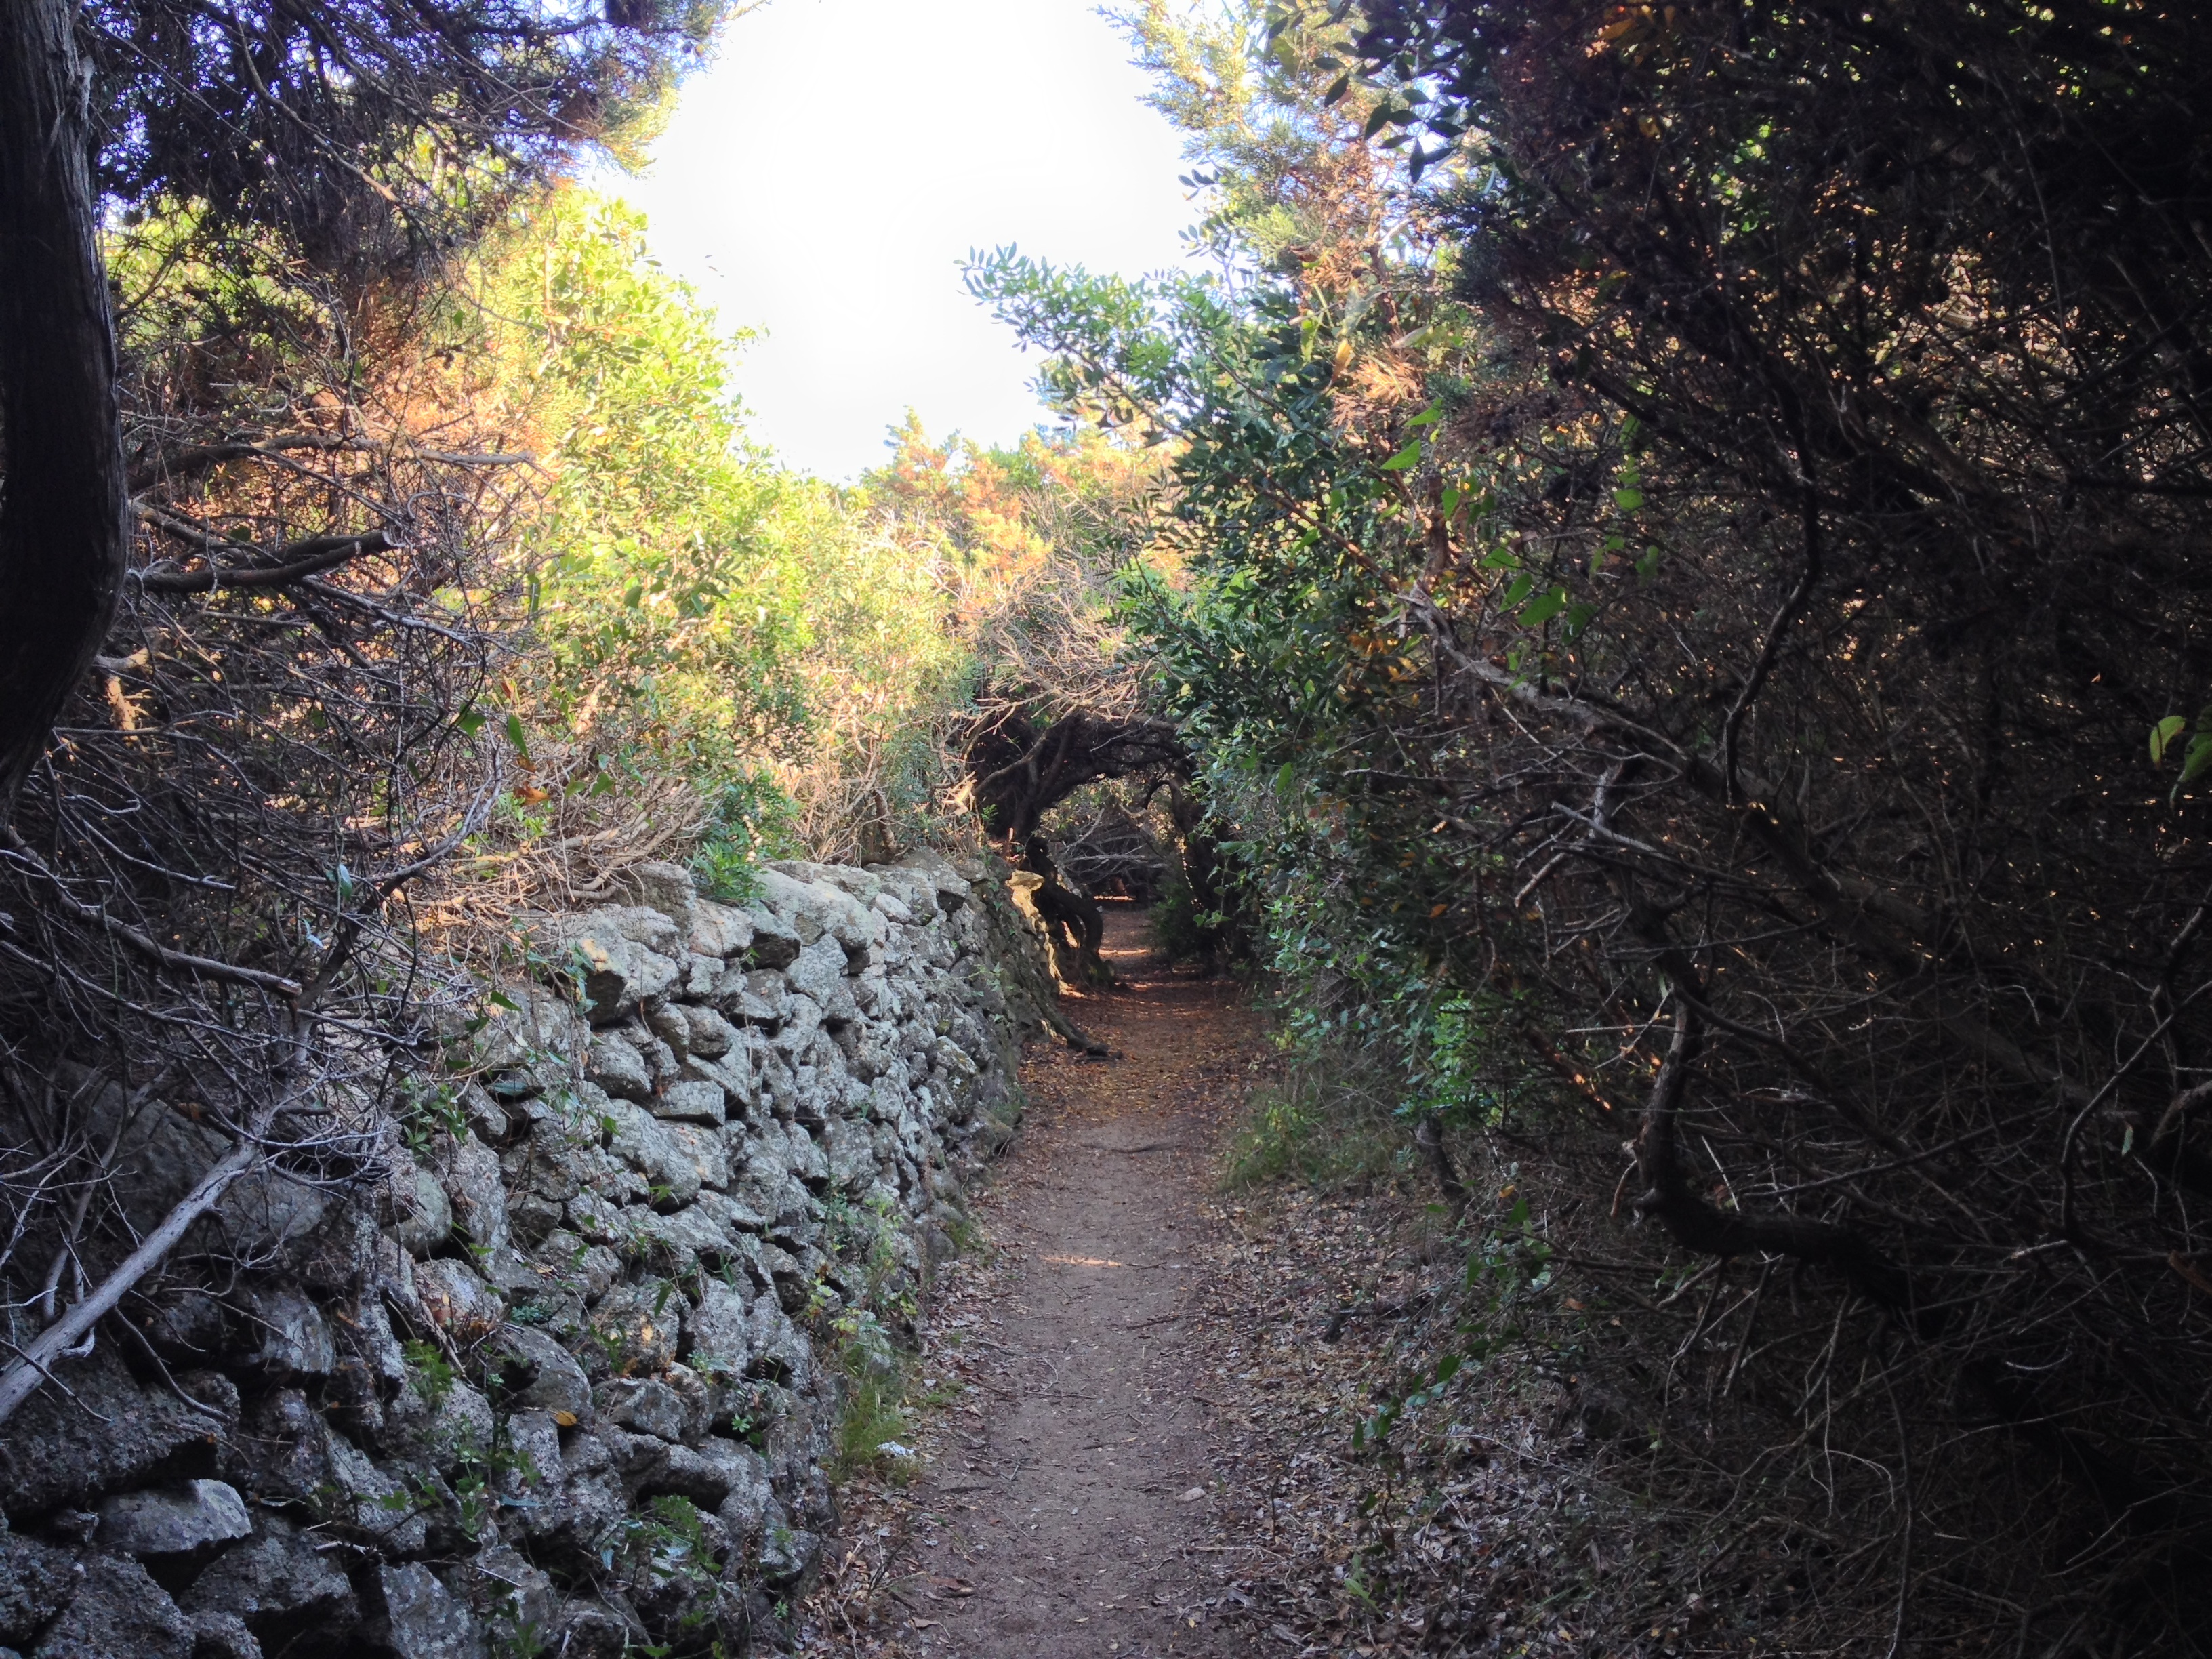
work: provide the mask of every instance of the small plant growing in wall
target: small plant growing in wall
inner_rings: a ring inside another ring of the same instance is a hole
[[[417,1395],[434,1410],[440,1406],[450,1393],[459,1376],[458,1371],[435,1344],[418,1340],[409,1340],[402,1346],[410,1386]]]

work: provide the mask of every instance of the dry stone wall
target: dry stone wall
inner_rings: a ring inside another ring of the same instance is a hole
[[[131,1342],[104,1340],[0,1431],[0,1656],[331,1655],[488,1659],[500,1653],[735,1652],[774,1633],[780,1605],[812,1571],[833,1509],[825,1469],[839,1423],[845,1367],[873,1360],[958,1231],[960,1194],[1013,1128],[1019,1047],[1044,1024],[1052,989],[1034,927],[1009,902],[1004,866],[917,854],[892,867],[770,866],[749,904],[705,902],[673,866],[643,866],[629,906],[526,920],[531,971],[501,988],[481,1028],[453,1033],[456,1071],[394,1130],[391,1180],[371,1198],[267,1185],[222,1236],[242,1272],[180,1271],[134,1316]],[[166,1190],[207,1153],[168,1129],[141,1139],[141,1181]]]

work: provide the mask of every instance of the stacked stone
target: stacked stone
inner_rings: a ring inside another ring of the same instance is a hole
[[[20,1533],[0,1534],[0,1640],[35,1654],[250,1655],[312,1637],[312,1650],[446,1656],[533,1650],[609,1656],[647,1642],[737,1651],[811,1571],[831,1506],[823,1466],[836,1431],[840,1378],[816,1344],[846,1313],[902,1306],[930,1260],[949,1253],[960,1192],[1012,1129],[1018,1045],[1039,1026],[1037,940],[991,873],[922,854],[891,867],[769,866],[751,903],[714,904],[669,865],[633,871],[635,903],[526,921],[532,972],[494,997],[497,1015],[465,1038],[466,1076],[421,1158],[403,1158],[378,1218],[358,1203],[285,1208],[295,1231],[261,1252],[252,1282],[167,1299],[146,1322],[149,1353],[173,1367],[175,1388],[148,1388],[106,1349],[16,1418],[0,1459],[0,1505]]]

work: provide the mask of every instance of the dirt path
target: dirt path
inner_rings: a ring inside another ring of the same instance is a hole
[[[1222,1628],[1222,1544],[1212,1528],[1212,1404],[1200,1397],[1194,1322],[1201,1269],[1218,1243],[1206,1208],[1219,1137],[1254,1054],[1256,1024],[1238,1006],[1234,983],[1170,974],[1146,962],[1139,915],[1112,908],[1106,950],[1124,987],[1071,1005],[1071,1014],[1113,1048],[1112,1060],[1087,1062],[1060,1050],[1036,1054],[1026,1073],[1032,1109],[1001,1166],[984,1219],[997,1253],[991,1268],[960,1286],[933,1319],[935,1369],[963,1385],[963,1402],[939,1419],[930,1469],[910,1494],[903,1638],[913,1651],[968,1659],[1196,1656],[1249,1651],[1249,1638]]]

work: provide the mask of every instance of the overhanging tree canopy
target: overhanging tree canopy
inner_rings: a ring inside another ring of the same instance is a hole
[[[2202,1345],[2193,1319],[2211,1027],[2201,781],[2212,495],[2205,418],[2210,23],[2178,6],[1437,4],[1286,5],[1261,57],[1283,91],[1283,141],[1421,149],[1424,188],[1399,185],[1400,234],[1351,245],[1271,244],[1234,285],[1116,289],[1008,259],[993,271],[1004,311],[1103,402],[1119,398],[1186,441],[1176,503],[1192,581],[1142,596],[1163,683],[1270,908],[1276,966],[1315,990],[1314,1041],[1363,1032],[1405,1070],[1407,1109],[1498,1131],[1552,1243],[1583,1249],[1606,1294],[1648,1268],[1613,1217],[1755,1282],[1672,1314],[1616,1300],[1626,1337],[1584,1329],[1577,1365],[1667,1379],[1648,1468],[1737,1492],[1892,1528],[1899,1468],[1913,1481],[1912,1571],[1824,1585],[1862,1617],[1972,1632],[1984,1593],[2016,1596],[2057,1645],[2074,1638],[2043,1585],[2061,1573],[2124,1648],[2201,1630]],[[1804,1376],[1826,1375],[1846,1341],[1867,1392],[1820,1407],[1820,1429],[1887,1473],[1854,1495],[1792,1460]],[[2030,1511],[2006,1495],[2022,1467],[2073,1492]]]

